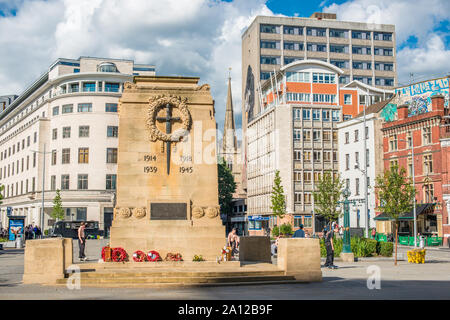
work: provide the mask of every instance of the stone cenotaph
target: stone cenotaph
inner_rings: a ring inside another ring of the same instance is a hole
[[[181,253],[184,261],[191,261],[194,255],[201,255],[207,260],[214,260],[219,254],[226,242],[225,228],[220,218],[218,200],[218,186],[216,144],[216,128],[214,104],[208,84],[197,85],[199,78],[184,77],[135,76],[133,83],[126,83],[119,104],[119,133],[116,204],[110,234],[110,247],[123,247],[130,256],[137,250],[147,251],[157,250],[163,259],[167,253]]]

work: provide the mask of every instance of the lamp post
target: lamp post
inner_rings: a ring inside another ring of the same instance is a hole
[[[414,219],[413,223],[414,235],[413,233],[414,241],[414,247],[417,248],[417,224],[416,203],[416,198],[414,193],[413,210],[413,215]],[[411,139],[411,146],[412,166],[412,176],[413,186],[414,192],[416,192],[415,185],[415,176],[414,155],[414,143],[413,132],[411,129],[410,133]],[[402,141],[407,142],[407,140],[401,139],[398,140]]]
[[[44,195],[45,189],[45,155],[48,154],[53,153],[51,152],[46,152],[46,144],[44,143],[43,151],[38,151],[30,150],[34,153],[38,153],[43,154],[43,163],[42,182],[42,199],[41,218],[40,216],[41,224],[41,232],[45,231],[44,230],[44,203],[45,199]]]
[[[351,249],[350,240],[350,231],[349,214],[350,200],[348,199],[350,195],[350,191],[347,187],[343,192],[344,199],[343,203],[344,207],[344,231],[343,244],[343,248],[342,252],[345,253],[352,253]]]

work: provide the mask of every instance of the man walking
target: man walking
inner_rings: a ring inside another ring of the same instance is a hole
[[[79,253],[79,257],[81,261],[86,261],[87,259],[84,252],[85,250],[86,237],[85,236],[85,223],[86,222],[82,221],[80,226],[78,230],[78,235]]]
[[[329,268],[330,269],[337,269],[338,267],[334,265],[334,245],[333,240],[334,232],[338,232],[339,230],[337,226],[337,224],[334,225],[334,230],[329,231],[324,235],[325,239],[325,245],[327,254],[326,259],[325,265],[324,266]]]
[[[292,238],[305,238],[305,233],[303,229],[303,224],[300,224],[299,229],[295,231],[294,236],[293,234]]]

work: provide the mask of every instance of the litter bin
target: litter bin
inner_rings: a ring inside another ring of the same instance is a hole
[[[23,242],[22,235],[17,235],[15,243],[17,249],[18,248],[23,248]]]
[[[419,239],[419,246],[420,248],[424,248],[425,247],[425,243],[426,237],[424,236],[420,236]]]

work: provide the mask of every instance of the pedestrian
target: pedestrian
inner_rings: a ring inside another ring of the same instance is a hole
[[[273,241],[275,242],[271,244],[271,251],[272,255],[276,255],[277,253],[278,244],[279,240],[279,238],[281,237],[277,236],[275,241]]]
[[[81,261],[86,261],[87,259],[85,255],[85,247],[86,243],[85,230],[85,223],[86,222],[82,221],[79,228],[78,229],[78,235],[79,253],[79,257]]]
[[[300,224],[299,229],[295,231],[294,236],[293,234],[292,238],[305,238],[305,233],[303,229],[303,224]]]
[[[372,229],[372,233],[371,236],[372,234],[372,239],[375,239],[376,235],[376,228],[374,228]]]
[[[233,228],[231,232],[228,235],[227,241],[227,245],[231,247],[231,250],[233,256],[236,252],[237,254],[237,249],[239,242],[239,238],[236,233],[236,228]]]
[[[337,225],[334,225],[334,229],[327,232],[325,236],[325,245],[327,254],[326,259],[326,261],[324,266],[329,268],[330,269],[337,269],[338,267],[334,265],[334,244],[333,240],[334,232],[338,232],[339,231]]]

